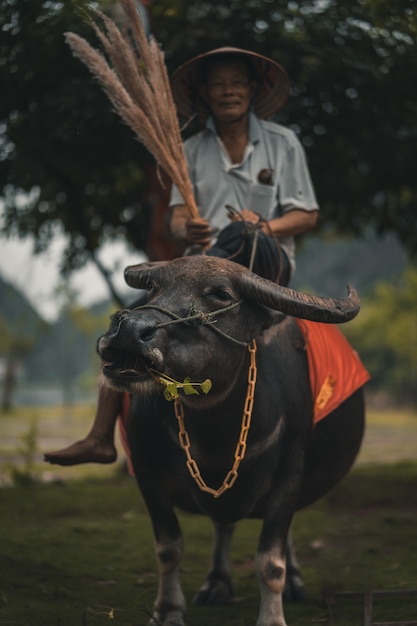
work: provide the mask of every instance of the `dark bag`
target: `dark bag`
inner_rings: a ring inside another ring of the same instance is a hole
[[[249,268],[254,246],[255,248],[252,271],[258,275],[285,286],[289,283],[290,276],[290,264],[287,256],[275,238],[266,235],[266,234],[259,230],[256,238],[254,226],[241,220],[231,223],[221,231],[215,244],[204,253],[209,256],[215,256],[231,260]]]

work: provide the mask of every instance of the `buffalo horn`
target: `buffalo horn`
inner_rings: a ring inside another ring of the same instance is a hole
[[[358,314],[360,307],[360,301],[356,291],[352,286],[347,285],[348,295],[343,298],[328,298],[316,296],[293,290],[276,284],[271,281],[262,278],[254,274],[245,274],[242,278],[241,292],[244,297],[260,303],[268,307],[299,318],[326,323],[341,323],[349,321]]]
[[[150,281],[152,272],[155,272],[159,268],[163,267],[169,264],[168,260],[167,261],[154,262],[143,263],[126,267],[124,273],[124,277],[125,281],[130,287],[140,289],[146,289]]]

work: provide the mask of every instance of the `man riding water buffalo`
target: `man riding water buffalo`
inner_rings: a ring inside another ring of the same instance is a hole
[[[173,95],[179,114],[188,119],[196,115],[206,128],[183,143],[200,218],[191,218],[177,187],[172,188],[170,228],[174,236],[188,247],[186,254],[200,253],[229,259],[251,268],[256,273],[282,285],[287,285],[294,270],[294,237],[309,230],[316,224],[318,207],[303,148],[293,131],[268,120],[282,108],[289,94],[289,80],[285,71],[278,63],[259,54],[236,48],[219,48],[193,58],[175,72],[172,79]],[[121,410],[123,394],[106,387],[100,380],[98,404],[94,423],[87,437],[61,450],[45,454],[45,461],[68,466],[87,462],[112,463],[117,456],[113,440],[115,422]]]

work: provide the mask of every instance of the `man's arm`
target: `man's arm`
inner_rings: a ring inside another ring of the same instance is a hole
[[[316,225],[318,217],[318,210],[312,210],[292,209],[281,216],[266,222],[263,227],[263,231],[267,234],[271,234],[278,237],[297,236],[311,229]]]
[[[281,216],[263,223],[262,229],[265,234],[280,237],[296,236],[308,231],[316,225],[318,216],[318,210],[313,210],[291,209]],[[255,213],[245,209],[240,212],[240,217],[249,222],[254,223],[259,222],[259,216]],[[239,219],[239,217],[234,217],[231,219]]]

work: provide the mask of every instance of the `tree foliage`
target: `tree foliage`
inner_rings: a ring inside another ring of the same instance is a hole
[[[382,282],[376,286],[371,298],[367,299],[357,320],[346,327],[346,334],[359,351],[372,375],[374,387],[392,394],[400,402],[417,404],[417,269],[409,267],[404,273],[400,281],[396,284]]]
[[[112,111],[106,98],[83,65],[73,57],[64,40],[64,32],[69,30],[91,38],[91,30],[83,18],[85,3],[81,0],[66,2],[48,2],[44,0],[0,0],[0,58],[1,78],[0,119],[0,184],[5,205],[5,233],[15,232],[23,237],[30,234],[35,236],[38,250],[46,248],[58,225],[70,237],[63,268],[80,267],[91,257],[103,241],[121,234],[139,249],[145,248],[150,211],[142,197],[149,156]]]
[[[198,0],[160,0],[152,4],[153,31],[163,46],[170,71],[192,56],[216,46],[233,45],[258,51],[283,63],[292,79],[292,96],[278,120],[295,129],[306,148],[321,208],[321,226],[345,233],[359,234],[371,227],[379,233],[394,231],[411,253],[417,249],[416,191],[415,172],[417,121],[417,16],[413,0],[353,0],[347,3],[334,0],[307,0],[302,2],[278,0],[236,0],[209,2]],[[105,240],[121,234],[137,249],[146,249],[154,199],[148,188],[150,157],[114,115],[103,93],[80,62],[72,57],[62,35],[67,31],[77,32],[99,46],[83,17],[84,1],[0,0],[0,191],[5,203],[4,233],[34,234],[39,248],[46,247],[58,224],[70,237],[64,265],[67,269],[82,266]],[[108,0],[99,4],[104,10],[114,4]]]

